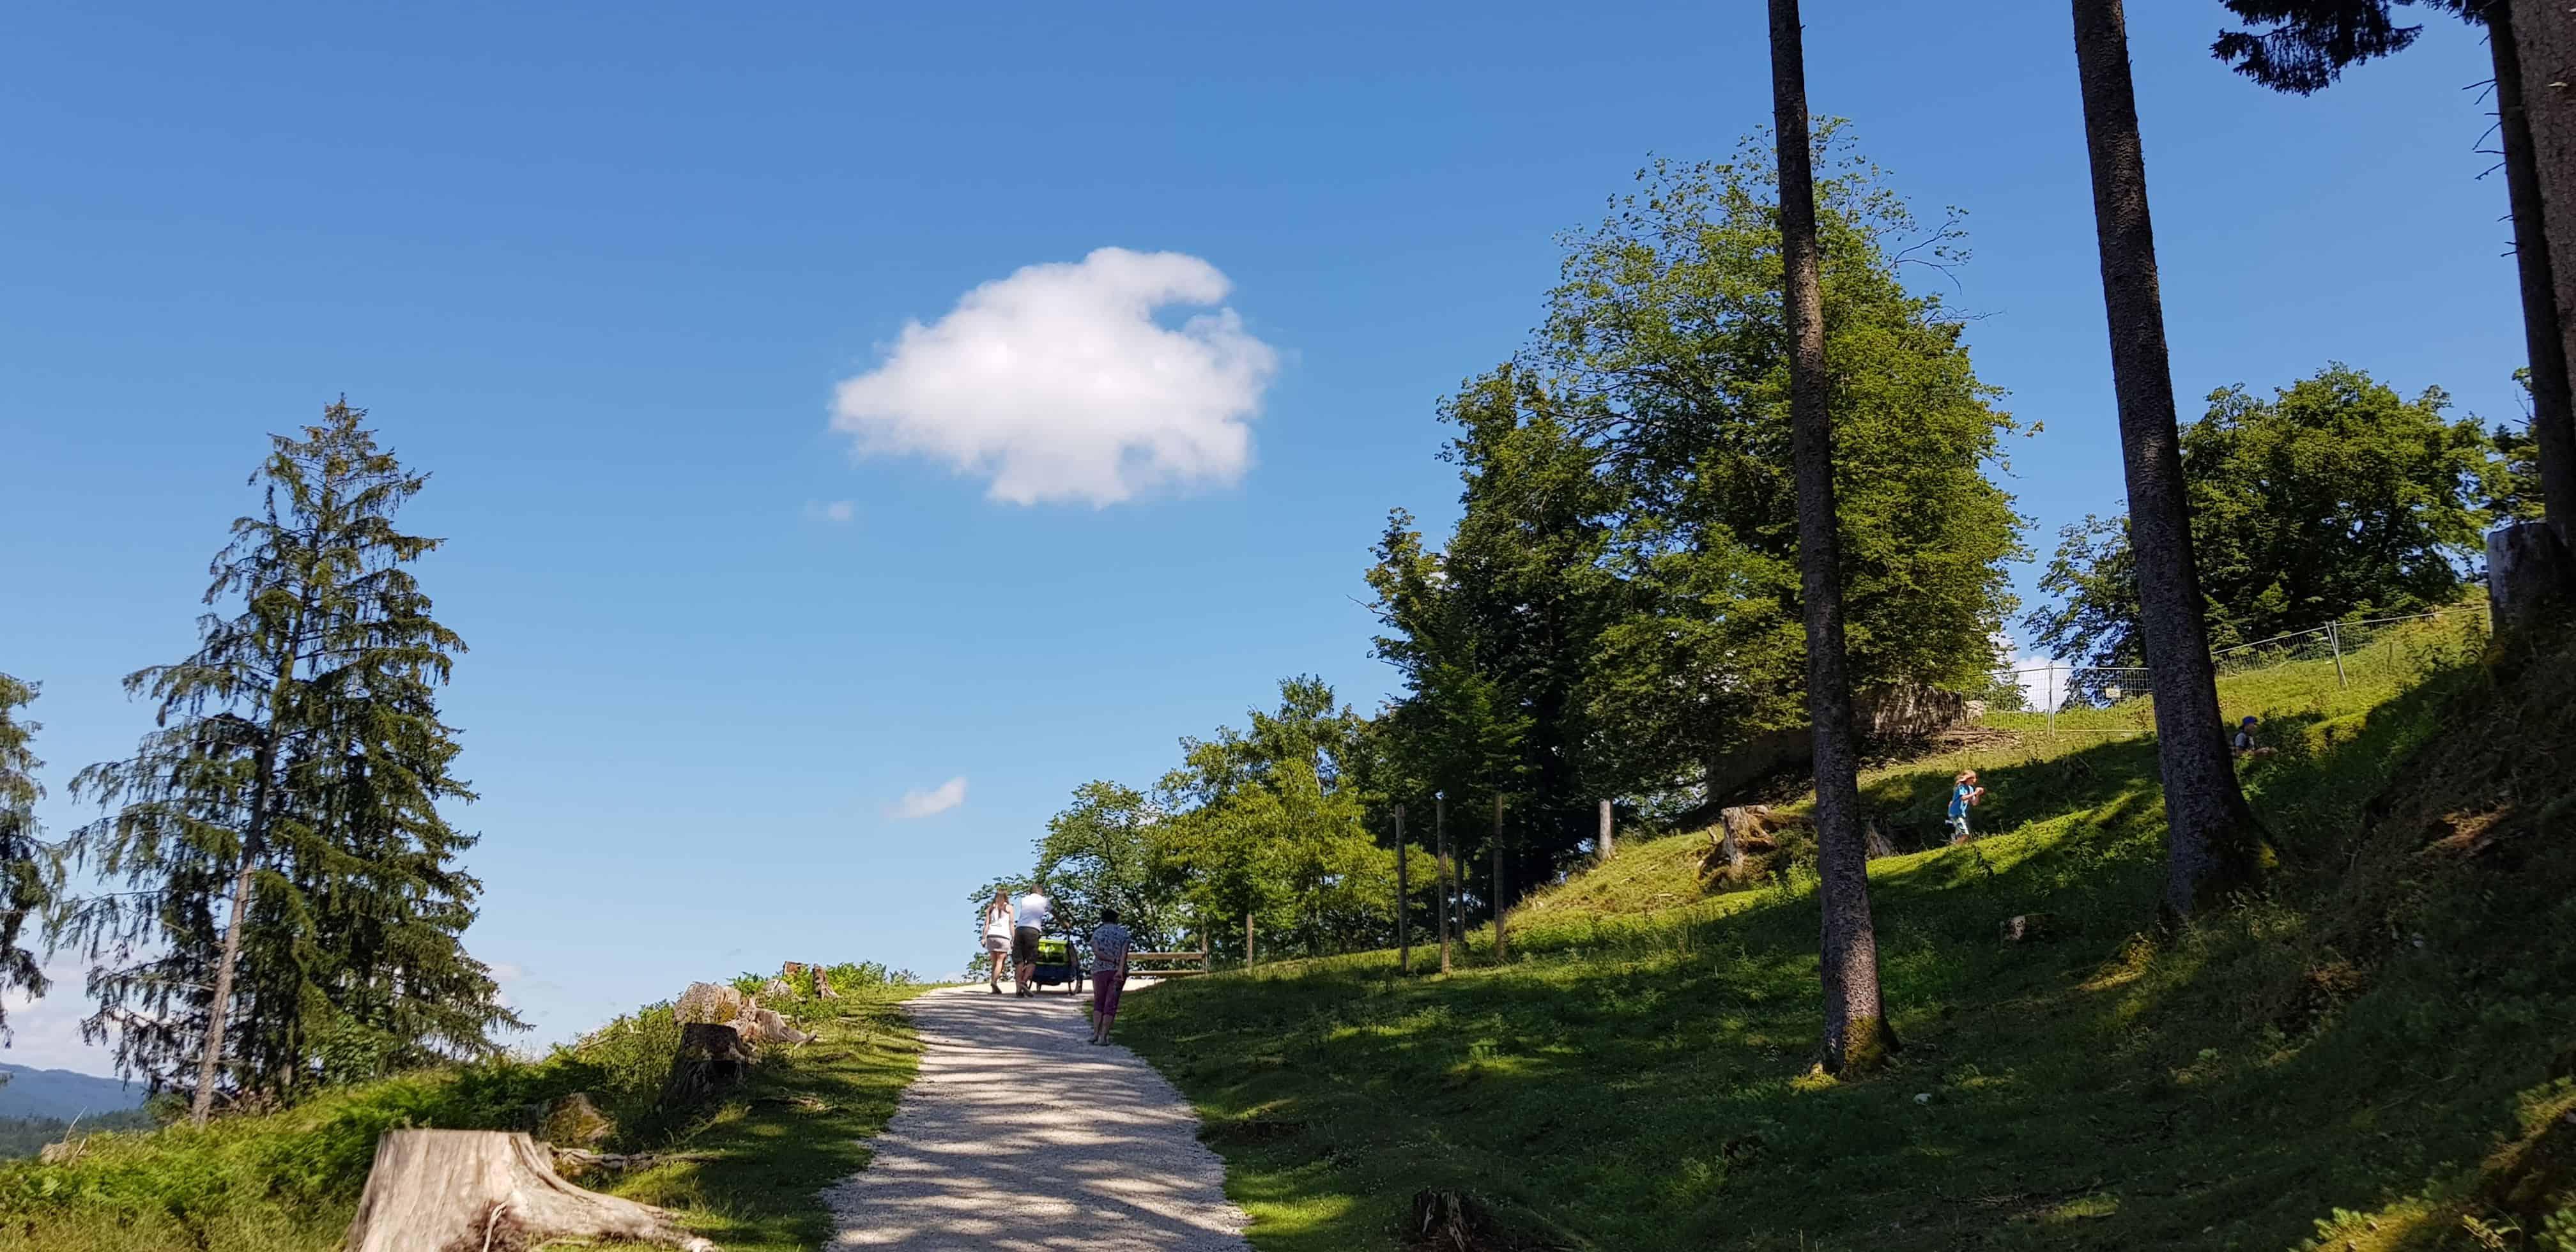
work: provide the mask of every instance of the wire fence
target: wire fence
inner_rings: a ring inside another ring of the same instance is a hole
[[[2347,690],[2356,684],[2394,682],[2420,672],[2429,654],[2458,642],[2452,635],[2425,630],[2421,623],[2458,622],[2462,631],[2483,634],[2488,625],[2488,608],[2481,603],[2424,613],[2341,620],[2315,628],[2212,649],[2212,659],[2221,678],[2235,678],[2299,664],[2316,669],[2331,661],[2334,689]],[[2052,661],[2042,665],[1998,668],[1995,677],[2026,692],[2026,712],[2047,714],[2047,732],[2120,736],[2152,732],[2152,671],[2146,667],[2069,665]],[[2094,716],[2060,719],[2060,711],[2084,711]]]

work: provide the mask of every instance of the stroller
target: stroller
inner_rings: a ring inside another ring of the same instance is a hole
[[[1079,994],[1086,977],[1086,972],[1071,942],[1065,938],[1040,939],[1037,948],[1037,959],[1032,968],[1032,982],[1037,988],[1067,984],[1068,994]]]

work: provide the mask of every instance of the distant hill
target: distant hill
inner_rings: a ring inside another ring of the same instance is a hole
[[[0,1062],[0,1075],[6,1075],[5,1085],[0,1085],[0,1118],[56,1118],[68,1120],[86,1113],[93,1114],[138,1108],[145,1102],[145,1091],[140,1085],[129,1086],[116,1080],[56,1069],[37,1069]]]

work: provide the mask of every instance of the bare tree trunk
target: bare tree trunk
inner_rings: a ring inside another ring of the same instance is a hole
[[[2576,553],[2576,416],[2571,416],[2569,345],[2562,327],[2531,121],[2526,105],[2517,37],[2509,4],[2495,3],[2487,11],[2505,175],[2511,208],[2531,386],[2531,430],[2541,480],[2546,520],[2563,550]]]
[[[1450,850],[1445,831],[1446,802],[1445,793],[1435,796],[1435,839],[1437,844],[1440,948],[1440,969],[1443,974],[1451,973],[1452,915],[1451,903],[1453,886],[1450,863]]]
[[[1394,827],[1397,846],[1398,893],[1397,902],[1397,925],[1399,944],[1399,973],[1410,974],[1409,890],[1408,859],[1404,830],[1405,808],[1400,804],[1394,807]]]
[[[1813,730],[1822,925],[1821,977],[1826,1015],[1821,1064],[1835,1074],[1871,1069],[1896,1042],[1883,1008],[1866,871],[1839,580],[1839,554],[1820,269],[1801,25],[1797,0],[1770,0],[1770,24],[1784,270],[1784,315],[1790,351],[1792,441],[1807,652],[1808,699]]]
[[[2121,0],[2073,0],[2074,32],[2096,209],[2096,220],[2147,666],[2152,672],[2159,759],[2168,815],[2168,860],[2163,905],[2169,916],[2186,917],[2257,881],[2261,834],[2240,789],[2225,741],[2193,552],[2178,446],[2178,428]]]
[[[2500,32],[2509,26],[2516,70],[2513,78],[2523,119],[2532,194],[2538,210],[2526,229],[2519,190],[2515,183],[2514,125],[2505,121],[2508,188],[2515,193],[2517,251],[2546,263],[2552,314],[2558,335],[2553,361],[2562,379],[2576,375],[2576,229],[2563,225],[2576,222],[2576,16],[2562,0],[2511,0],[2491,6],[2490,23]],[[2563,509],[2545,460],[2542,467],[2553,530],[2576,530],[2576,502]],[[2532,364],[2535,398],[2535,436],[2539,435],[2539,394],[2545,359],[2554,355],[2535,341]],[[2499,114],[2506,112],[2505,75],[2499,68]],[[2562,544],[2576,550],[2576,541],[2561,531]],[[2528,286],[2533,277],[2527,268],[2523,279]]]
[[[1507,959],[1507,942],[1505,924],[1505,902],[1504,797],[1498,793],[1494,799],[1493,851],[1493,892],[1494,958],[1498,964]]]
[[[236,874],[231,893],[229,915],[209,1006],[208,1025],[198,1064],[198,1082],[191,1101],[191,1123],[202,1128],[209,1120],[240,949],[244,921],[252,896],[257,840],[246,841],[242,862]]]

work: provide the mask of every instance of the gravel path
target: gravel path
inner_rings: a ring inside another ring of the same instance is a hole
[[[826,1193],[838,1230],[830,1248],[890,1248],[910,1252],[999,1249],[1033,1252],[1250,1252],[1241,1234],[1249,1219],[1224,1196],[1222,1162],[1196,1139],[1197,1116],[1162,1077],[1124,1047],[1091,1047],[1084,998],[1051,991],[1029,998],[989,994],[981,985],[930,992],[905,1004],[926,1045],[919,1072],[891,1122],[874,1141],[871,1165]]]

